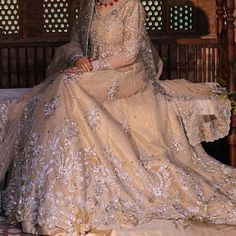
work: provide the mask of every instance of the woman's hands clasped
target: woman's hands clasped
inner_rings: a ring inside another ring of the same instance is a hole
[[[78,59],[77,59],[74,64],[74,65],[80,69],[84,70],[82,71],[84,72],[88,72],[92,70],[93,69],[91,61],[92,63],[93,59],[85,57],[83,57]]]
[[[94,60],[86,57],[82,57],[82,58],[77,59],[74,64],[74,66],[66,68],[64,71],[64,72],[69,73],[79,73],[88,72],[92,71],[93,67],[92,68],[92,63],[90,63]]]

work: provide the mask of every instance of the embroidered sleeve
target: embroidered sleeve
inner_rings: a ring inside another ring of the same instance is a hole
[[[135,62],[139,53],[141,45],[141,39],[143,38],[144,32],[145,15],[143,7],[139,2],[134,1],[130,1],[125,4],[124,8],[124,25],[125,29],[124,34],[124,51],[119,55],[109,58],[108,59],[112,68],[114,69],[129,65]]]
[[[144,10],[140,2],[133,1],[129,1],[123,6],[124,8],[121,17],[124,17],[124,38],[123,45],[124,49],[121,53],[115,56],[109,57],[101,61],[99,60],[94,62],[95,67],[94,70],[111,69],[117,69],[121,67],[129,65],[135,62],[137,58],[140,51],[141,43],[144,33],[144,29],[145,15]]]
[[[108,60],[104,59],[99,59],[92,62],[93,71],[97,71],[102,70],[112,69],[112,68]]]
[[[79,27],[77,21],[73,26],[71,33],[71,39],[74,43],[75,41],[77,45],[76,51],[75,49],[74,52],[71,56],[69,63],[70,66],[73,66],[76,60],[82,57],[84,57],[84,55],[80,42],[80,38],[78,34],[78,32],[79,32],[77,28]]]

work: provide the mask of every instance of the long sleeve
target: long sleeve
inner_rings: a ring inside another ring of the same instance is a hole
[[[141,46],[141,41],[144,35],[144,31],[145,13],[141,3],[134,1],[128,1],[124,6],[123,12],[124,22],[123,51],[119,54],[115,56],[104,58],[106,59],[101,59],[93,63],[95,67],[94,70],[113,69],[117,69],[131,64],[135,62],[139,54]]]
[[[58,48],[54,57],[52,61],[47,69],[47,76],[49,76],[53,74],[58,72],[63,69],[74,64],[75,60],[79,58],[85,56],[86,52],[87,39],[88,31],[88,26],[93,13],[93,8],[94,2],[93,0],[87,1],[89,0],[81,0],[79,7],[79,10],[78,19],[73,26],[70,37],[70,42]]]
[[[77,21],[73,26],[71,33],[71,40],[70,44],[74,45],[73,52],[70,56],[70,60],[69,61],[70,65],[74,65],[75,60],[81,57],[84,57],[84,51],[83,53],[82,47],[80,42],[81,38],[79,32],[81,33],[79,29],[80,26]]]
[[[83,56],[83,51],[80,43],[79,36],[75,36],[78,31],[76,29],[77,25],[74,25],[73,29],[72,30],[73,34],[71,37],[71,41],[68,43],[64,45],[59,47],[56,52],[52,61],[48,67],[47,70],[47,76],[49,76],[60,71],[60,70],[64,69],[69,66],[74,64],[74,61],[78,58]]]
[[[112,68],[115,69],[128,65],[129,65],[135,62],[139,53],[141,45],[141,39],[143,38],[144,30],[144,23],[145,17],[144,10],[141,4],[140,4],[136,2],[128,2],[125,7],[127,7],[127,11],[125,8],[125,13],[124,25],[125,29],[124,34],[124,50],[121,54],[107,59]]]

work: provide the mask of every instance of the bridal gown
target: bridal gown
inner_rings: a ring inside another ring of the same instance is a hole
[[[122,233],[113,235],[163,235],[157,229],[165,224],[166,230],[174,226],[175,221],[182,222],[184,228],[187,221],[204,226],[204,222],[215,224],[216,231],[220,229],[220,224],[236,226],[236,170],[220,163],[206,154],[200,143],[203,140],[209,141],[217,139],[227,134],[230,120],[230,102],[220,95],[221,89],[215,85],[193,84],[184,80],[157,82],[155,88],[148,83],[143,63],[139,55],[139,47],[145,15],[142,6],[134,0],[130,0],[117,4],[115,8],[103,15],[96,11],[93,16],[90,38],[94,59],[101,59],[109,57],[116,69],[102,65],[102,70],[82,73],[64,71],[54,74],[11,105],[7,114],[8,122],[5,128],[5,134],[0,147],[0,154],[6,158],[12,155],[14,160],[11,171],[11,175],[7,189],[2,194],[3,204],[9,220],[21,222],[24,232],[34,234],[47,235],[112,235],[115,229]],[[202,99],[206,100],[212,115],[206,115],[202,106]],[[152,225],[152,231],[145,230],[145,225]],[[158,227],[153,231],[154,226]]]

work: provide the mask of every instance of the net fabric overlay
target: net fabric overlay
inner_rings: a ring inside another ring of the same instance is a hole
[[[124,0],[119,2],[113,10],[102,16],[96,11],[89,17],[83,18],[85,27],[89,21],[89,36],[91,40],[88,48],[83,44],[66,54],[57,55],[54,64],[67,66],[77,53],[84,55],[90,52],[96,61],[103,60],[108,61],[113,67],[116,56],[130,58],[126,48],[127,38],[133,41],[134,51],[140,46],[138,53],[134,53],[135,61],[122,60],[122,66],[115,69],[108,67],[86,73],[66,73],[62,71],[52,74],[42,83],[31,89],[28,93],[12,104],[16,113],[9,112],[5,137],[0,147],[1,159],[9,161],[13,158],[12,172],[8,188],[3,193],[3,204],[8,216],[22,223],[24,232],[43,235],[84,235],[96,229],[116,225],[140,226],[157,219],[174,220],[192,220],[220,224],[236,224],[235,186],[236,172],[233,168],[223,165],[206,154],[200,144],[191,142],[187,136],[184,121],[187,117],[186,111],[179,111],[180,105],[173,109],[170,103],[182,103],[181,107],[200,98],[202,102],[194,104],[200,108],[205,99],[213,108],[220,97],[214,96],[214,89],[204,85],[192,84],[184,80],[163,83],[159,81],[149,84],[150,76],[147,72],[140,45],[146,37],[144,27],[134,28],[128,38],[126,27],[120,27],[120,20],[128,27],[132,26],[133,18],[137,22],[143,22],[144,13],[138,0]],[[219,118],[225,120],[225,127],[228,128],[230,113],[219,116],[209,104],[209,111],[202,111],[202,115],[215,115],[214,122]],[[221,106],[229,107],[229,101],[222,97]],[[1,177],[6,170],[8,163],[0,169]],[[108,34],[101,34],[106,27]],[[116,21],[110,22],[116,14]],[[172,87],[173,82],[178,89]],[[68,45],[58,51],[64,50]],[[88,34],[82,34],[85,38]]]

